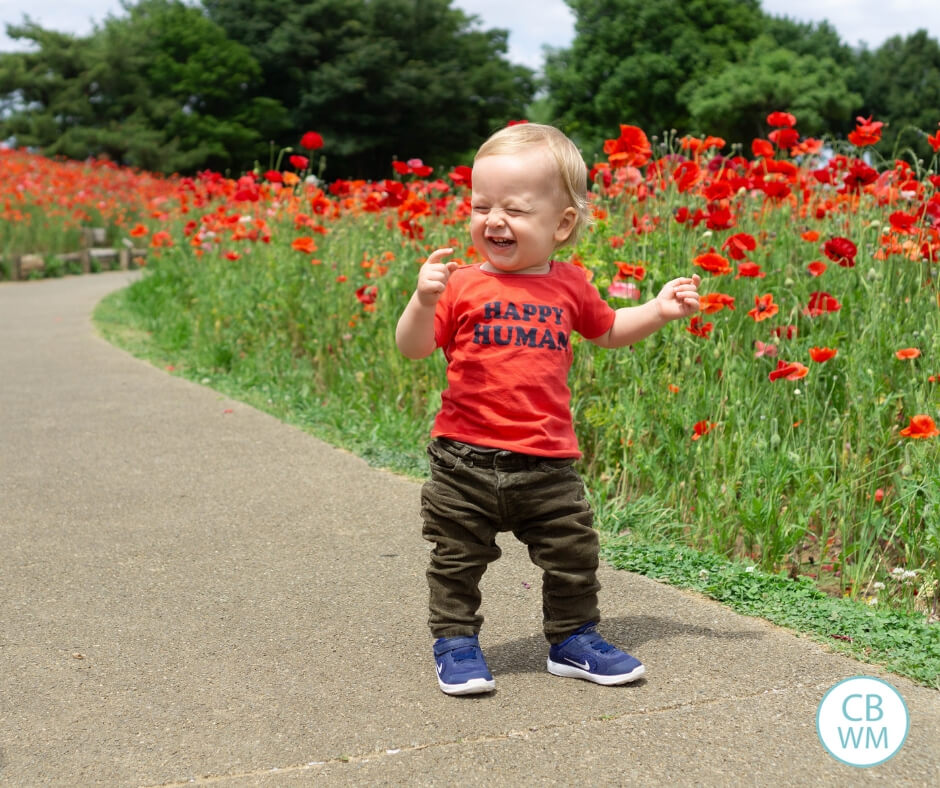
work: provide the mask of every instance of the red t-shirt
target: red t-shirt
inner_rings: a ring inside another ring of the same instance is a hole
[[[476,265],[455,269],[435,310],[435,340],[446,356],[448,388],[442,393],[442,406],[430,434],[483,446],[548,457],[581,457],[570,413],[570,391],[566,382],[572,359],[571,335],[574,330],[589,340],[608,332],[614,320],[614,310],[588,281],[583,270],[571,264],[553,261],[549,272],[541,275],[488,273]]]

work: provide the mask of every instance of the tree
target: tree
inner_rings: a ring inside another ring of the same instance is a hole
[[[574,12],[576,36],[570,49],[552,51],[546,61],[546,78],[554,115],[558,123],[590,154],[598,154],[604,139],[615,135],[620,123],[637,124],[653,136],[671,128],[687,128],[691,119],[687,103],[696,85],[746,53],[748,45],[761,31],[764,19],[757,0],[565,0]]]
[[[229,37],[247,47],[261,67],[262,77],[257,94],[274,97],[290,108],[291,132],[278,138],[282,144],[291,144],[302,131],[315,128],[327,141],[329,176],[383,177],[389,174],[391,159],[416,157],[444,162],[472,148],[508,120],[522,116],[535,90],[533,72],[505,60],[507,31],[477,29],[475,19],[452,7],[448,0],[204,0],[209,16],[226,30]]]
[[[906,148],[912,149],[916,155],[928,159],[934,154],[927,144],[924,133],[936,133],[940,115],[940,45],[937,40],[929,37],[926,30],[920,30],[904,38],[895,35],[873,52],[865,50],[860,53],[856,89],[863,95],[856,114],[885,122],[881,142],[875,147],[883,156],[892,157],[897,146],[899,155]]]
[[[844,123],[862,98],[848,90],[847,83],[853,72],[839,66],[833,58],[796,53],[790,49],[776,46],[774,40],[767,35],[753,40],[746,58],[729,64],[695,88],[689,98],[689,105],[694,131],[722,136],[730,142],[749,143],[754,137],[767,135],[766,116],[774,110],[788,111],[797,117],[799,131],[806,135],[822,135]]]
[[[0,136],[13,135],[19,144],[39,147],[47,154],[74,157],[107,156],[119,162],[165,172],[240,167],[263,152],[267,131],[282,128],[287,116],[277,101],[247,95],[261,71],[245,48],[228,40],[222,29],[206,18],[202,11],[175,0],[144,0],[136,5],[125,5],[127,17],[110,17],[88,37],[80,38],[47,31],[28,21],[22,26],[7,28],[10,36],[30,39],[39,45],[38,51],[0,55],[0,94],[6,111],[0,125]]]

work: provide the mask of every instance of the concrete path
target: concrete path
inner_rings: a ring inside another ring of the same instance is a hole
[[[483,644],[498,687],[493,695],[451,699],[437,690],[426,627],[424,572],[427,548],[419,536],[418,484],[376,469],[264,414],[133,358],[98,338],[89,319],[92,308],[105,294],[128,283],[127,272],[0,286],[0,786],[319,785],[915,785],[940,785],[940,693],[828,651],[761,620],[739,616],[708,600],[627,573],[603,569],[604,634],[644,660],[649,675],[636,685],[611,689],[547,674],[540,625],[539,575],[512,539],[504,540],[505,556],[486,575]],[[840,763],[822,750],[814,718],[825,691],[856,673],[882,676],[900,690],[911,712],[910,736],[896,758],[864,771]]]

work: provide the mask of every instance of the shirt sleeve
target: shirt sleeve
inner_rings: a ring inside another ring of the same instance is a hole
[[[614,323],[615,311],[600,294],[596,287],[584,277],[581,304],[574,327],[577,332],[587,339],[594,339],[606,333]]]

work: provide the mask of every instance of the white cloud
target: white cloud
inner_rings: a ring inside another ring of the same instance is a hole
[[[568,47],[574,36],[574,17],[569,7],[561,0],[454,0],[453,6],[477,16],[483,29],[500,28],[509,30],[509,59],[535,69],[541,68],[543,56],[543,46]]]
[[[762,0],[762,7],[766,13],[776,16],[787,16],[798,21],[820,22],[825,19],[837,30],[843,41],[853,46],[865,41],[869,49],[876,49],[886,40],[895,35],[907,36],[922,28],[927,30],[932,38],[940,40],[940,4],[931,0]]]

